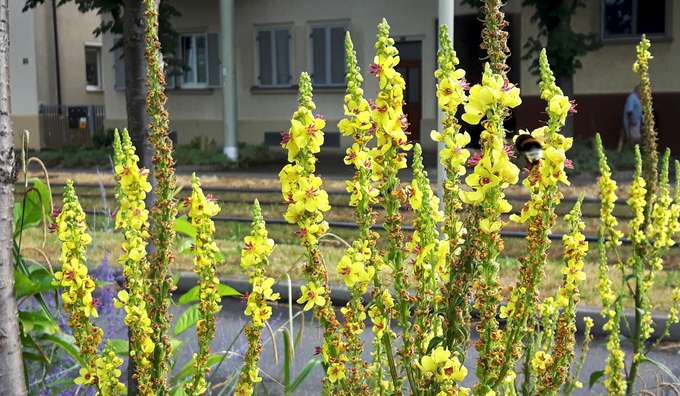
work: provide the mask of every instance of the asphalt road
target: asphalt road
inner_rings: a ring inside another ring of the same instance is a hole
[[[223,351],[232,345],[226,359],[212,379],[213,384],[228,381],[238,372],[242,363],[242,356],[246,348],[246,338],[239,334],[247,319],[243,314],[244,302],[226,298],[223,302],[224,307],[218,317],[217,334],[213,343],[213,351]],[[264,379],[263,383],[267,388],[267,395],[283,395],[281,382],[283,363],[283,336],[280,330],[283,326],[288,327],[287,321],[289,316],[287,305],[277,305],[275,309],[270,324],[277,340],[277,355],[280,360],[276,361],[270,333],[266,331],[263,337],[265,344],[260,365]],[[295,349],[295,361],[293,367],[293,378],[306,364],[314,356],[316,347],[321,344],[322,335],[319,328],[308,311],[305,315],[304,326],[301,326],[301,315],[294,320],[294,333],[303,327],[302,335]],[[602,369],[607,355],[605,338],[596,338],[593,342],[581,376],[581,381],[585,384],[585,388],[575,392],[575,395],[604,394],[603,389],[598,385],[589,390],[587,386],[590,373]],[[680,377],[680,347],[668,347],[651,352],[650,357],[655,360],[661,362],[671,369],[676,376]],[[669,376],[654,366],[647,364],[641,367],[640,382],[651,390],[659,383],[669,380]],[[323,374],[322,369],[317,366],[302,385],[296,390],[295,395],[318,395],[320,382]],[[470,386],[475,383],[474,365],[478,353],[472,347],[465,362],[470,372],[463,384]],[[185,333],[188,340],[180,356],[180,360],[187,360],[196,348],[193,330]],[[366,330],[364,337],[366,347],[365,356],[369,359],[371,332]],[[677,395],[669,390],[665,392],[654,391],[653,395]],[[299,313],[299,307],[293,306],[293,314]],[[624,347],[627,352],[631,349],[624,343]]]

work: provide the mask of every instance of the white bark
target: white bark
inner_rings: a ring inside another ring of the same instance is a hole
[[[14,286],[14,266],[12,250],[13,245],[12,212],[14,201],[14,185],[16,177],[14,146],[14,134],[12,130],[9,112],[10,95],[9,76],[9,19],[8,0],[0,0],[0,319],[0,377],[0,395],[11,395],[22,396],[27,394],[24,379],[24,373],[22,357],[22,350],[19,334],[19,321]]]

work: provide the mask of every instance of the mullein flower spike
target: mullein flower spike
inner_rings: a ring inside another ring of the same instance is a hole
[[[62,209],[56,220],[58,238],[61,242],[60,262],[62,267],[54,276],[53,284],[64,289],[61,296],[65,310],[68,316],[68,324],[72,331],[77,346],[84,363],[79,372],[79,376],[75,380],[76,384],[93,386],[99,394],[103,396],[124,394],[125,387],[118,379],[121,373],[119,367],[123,361],[108,350],[98,356],[98,349],[103,337],[103,330],[92,323],[92,318],[98,317],[97,302],[92,295],[96,286],[86,267],[86,250],[92,239],[87,230],[85,214],[76,195],[72,180],[68,180],[64,188]]]
[[[311,79],[307,73],[301,73],[299,81],[298,108],[293,115],[290,128],[284,135],[282,145],[288,152],[288,163],[279,174],[283,199],[289,205],[284,216],[287,221],[298,226],[298,236],[307,253],[307,262],[305,268],[305,273],[308,283],[302,287],[302,296],[296,302],[305,305],[305,310],[314,309],[315,316],[319,319],[324,330],[324,340],[322,348],[322,354],[328,375],[324,378],[324,388],[326,392],[344,384],[344,370],[338,372],[345,359],[345,348],[338,332],[339,324],[332,306],[327,278],[327,271],[322,259],[318,239],[328,231],[328,224],[324,219],[324,213],[330,210],[327,192],[322,187],[322,180],[314,174],[316,159],[314,155],[319,152],[323,141],[323,130],[325,123],[323,117],[314,114],[315,105],[312,99],[312,90]]]
[[[190,197],[185,203],[190,221],[196,231],[196,235],[192,249],[194,260],[194,271],[199,275],[199,300],[198,305],[199,319],[196,326],[196,330],[198,345],[198,352],[193,354],[193,377],[185,386],[186,394],[197,395],[204,394],[209,388],[205,377],[210,371],[208,360],[210,356],[210,345],[215,333],[216,314],[221,310],[221,298],[218,291],[219,280],[216,275],[216,267],[220,262],[220,251],[214,239],[215,227],[212,218],[219,213],[220,207],[215,201],[203,193],[199,179],[193,174],[192,179],[192,192]]]
[[[253,220],[250,234],[244,238],[241,254],[241,267],[247,272],[252,289],[247,299],[245,314],[251,318],[251,322],[244,327],[244,333],[248,341],[248,348],[244,358],[244,364],[234,394],[238,396],[252,396],[255,384],[263,380],[259,375],[258,360],[262,349],[261,332],[273,312],[268,303],[277,301],[280,297],[279,293],[274,293],[272,289],[274,279],[266,276],[265,271],[269,264],[269,257],[274,247],[274,241],[269,238],[262,215],[259,203],[256,199],[252,209]]]
[[[146,107],[150,120],[148,139],[154,149],[154,173],[155,187],[154,191],[155,201],[150,211],[150,241],[154,248],[153,254],[149,257],[150,297],[148,303],[149,316],[154,324],[152,339],[155,345],[152,358],[152,376],[154,391],[163,393],[168,390],[167,375],[170,369],[172,350],[168,333],[171,318],[169,308],[174,283],[169,271],[174,262],[173,246],[175,241],[175,230],[174,223],[177,215],[176,184],[172,142],[169,136],[169,116],[165,107],[167,98],[165,91],[165,75],[160,52],[160,42],[158,36],[158,13],[156,0],[144,0],[146,25],[145,36],[145,58],[147,66],[147,90]]]
[[[149,396],[153,394],[150,358],[155,348],[152,338],[153,330],[148,313],[147,296],[149,284],[148,278],[149,266],[146,256],[147,241],[149,236],[148,229],[148,211],[145,207],[146,194],[151,190],[147,170],[139,168],[139,159],[126,129],[120,133],[116,130],[114,134],[114,171],[118,185],[116,192],[116,197],[119,207],[115,215],[115,228],[122,230],[125,241],[122,246],[123,253],[117,261],[122,265],[127,287],[119,292],[114,305],[125,310],[125,323],[130,330],[129,341],[130,355],[134,362],[137,390],[140,395]]]
[[[609,354],[605,363],[605,378],[604,385],[610,395],[623,395],[626,391],[626,382],[624,374],[625,365],[624,361],[625,355],[621,348],[620,335],[620,320],[622,312],[621,301],[617,296],[609,274],[609,268],[606,251],[616,249],[621,243],[622,233],[618,228],[618,222],[612,213],[617,199],[616,190],[616,183],[611,177],[611,171],[608,164],[599,133],[596,137],[596,148],[599,158],[600,177],[598,182],[599,188],[599,197],[601,202],[600,211],[600,219],[598,248],[599,256],[598,279],[598,288],[603,309],[602,313],[608,322],[602,328],[609,333],[607,348]],[[624,263],[617,263],[619,267]]]

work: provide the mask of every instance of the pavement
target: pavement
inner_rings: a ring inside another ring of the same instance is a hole
[[[231,351],[213,378],[213,384],[232,379],[239,372],[247,345],[245,337],[240,333],[248,318],[243,315],[244,303],[235,299],[225,299],[222,311],[218,314],[217,333],[213,343],[213,351],[224,351],[229,345]],[[289,316],[288,305],[279,304],[274,306],[273,315],[269,322],[273,332],[265,331],[263,335],[264,346],[260,364],[264,380],[262,384],[268,395],[284,395],[281,384],[283,361],[283,328],[289,328],[288,318]],[[298,316],[294,321],[293,333],[297,334],[302,327],[302,334],[299,341],[295,346],[292,379],[315,355],[316,347],[322,344],[322,332],[309,311]],[[583,395],[602,394],[605,390],[598,384],[588,390],[588,384],[591,373],[602,369],[607,356],[606,338],[596,337],[591,344],[580,379],[584,384],[584,388],[575,391],[573,395]],[[667,393],[654,391],[654,387],[663,382],[671,382],[671,377],[651,364],[642,364],[639,383],[646,389],[653,390],[655,395],[675,394],[669,388]],[[650,352],[649,357],[663,364],[670,369],[675,376],[680,376],[680,359],[679,348],[658,349]],[[323,371],[318,365],[297,390],[294,395],[319,395]],[[468,387],[475,384],[474,365],[478,355],[473,347],[469,349],[465,364],[469,372],[463,384]],[[196,348],[193,331],[182,334],[187,341],[179,356],[181,361],[187,361]],[[362,336],[365,345],[364,358],[370,362],[371,343],[372,335],[368,328]],[[623,347],[630,358],[630,345],[624,341]],[[293,315],[300,311],[300,307],[292,306]],[[277,343],[276,352],[272,345],[272,334]]]

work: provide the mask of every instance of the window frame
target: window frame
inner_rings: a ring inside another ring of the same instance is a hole
[[[343,74],[343,81],[339,83],[332,82],[332,67],[331,62],[332,58],[331,43],[331,29],[340,27],[344,28],[345,32],[350,31],[350,24],[349,20],[336,20],[334,21],[318,21],[309,23],[308,41],[309,45],[308,57],[309,69],[311,73],[312,81],[314,81],[314,76],[315,72],[314,65],[314,55],[313,30],[321,28],[325,30],[325,54],[324,54],[326,66],[326,81],[322,83],[313,82],[316,87],[326,87],[330,88],[345,87],[346,85],[346,60],[343,61],[345,71]],[[345,56],[344,51],[344,40],[341,49],[343,53],[343,60]]]
[[[638,3],[642,0],[631,0],[633,9],[632,16],[632,23],[633,33],[629,34],[623,34],[615,35],[607,34],[605,30],[605,25],[606,11],[605,13],[606,0],[600,0],[600,14],[599,18],[600,28],[600,39],[604,42],[612,43],[621,42],[638,42],[643,33],[637,33],[637,25],[638,15],[637,16]],[[664,33],[647,33],[646,35],[651,41],[662,40],[672,40],[672,34],[673,0],[664,0],[665,11],[664,20]]]
[[[103,91],[102,58],[102,44],[97,42],[87,42],[84,44],[85,66],[85,88],[87,92],[99,92]],[[96,50],[97,58],[96,56],[97,70],[97,85],[91,85],[87,80],[87,50],[92,49]]]
[[[282,23],[278,24],[255,25],[253,41],[255,42],[254,51],[254,86],[260,88],[291,88],[294,84],[293,72],[294,61],[294,46],[293,23]],[[279,30],[286,30],[288,33],[288,57],[289,79],[288,83],[278,83],[278,74],[276,52],[276,43],[275,32]],[[260,32],[269,32],[271,39],[271,80],[272,84],[262,84],[260,77],[261,76],[260,63],[260,44],[258,38]]]
[[[208,32],[183,32],[179,34],[179,39],[180,53],[182,61],[189,66],[189,69],[180,75],[180,82],[179,86],[184,89],[208,89],[210,82],[209,71],[210,73],[209,64],[209,59]],[[206,82],[197,82],[198,74],[197,67],[192,67],[197,65],[197,57],[195,60],[196,65],[190,65],[184,54],[183,38],[190,37],[191,39],[195,54],[197,49],[196,42],[197,37],[202,37],[205,42],[205,74]],[[192,71],[194,82],[188,82],[185,80],[187,71]]]

